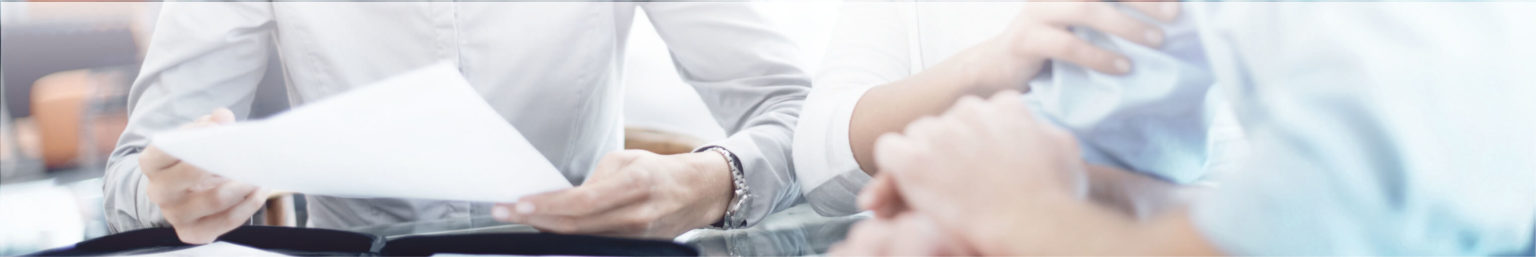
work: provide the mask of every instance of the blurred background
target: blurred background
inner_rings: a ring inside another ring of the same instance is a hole
[[[0,2],[0,95],[0,178],[0,255],[17,255],[66,245],[107,234],[102,212],[102,173],[106,158],[126,123],[126,94],[138,71],[149,38],[153,33],[160,2],[108,2],[78,3],[38,2]],[[693,90],[681,81],[660,38],[640,10],[631,31],[625,65],[625,120],[630,135],[657,135],[692,142],[705,142],[726,137]],[[802,66],[807,73],[815,71],[833,27],[840,1],[811,2],[752,2],[802,49]],[[258,90],[251,118],[267,117],[289,107],[280,68],[269,68]],[[270,56],[269,65],[279,65],[275,56]]]

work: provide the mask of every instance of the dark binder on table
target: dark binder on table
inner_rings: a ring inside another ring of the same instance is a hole
[[[435,254],[560,255],[599,256],[697,256],[699,252],[691,247],[669,241],[633,239],[539,233],[499,233],[407,236],[391,239],[367,234],[325,229],[255,226],[244,226],[223,235],[218,240],[288,255],[301,256],[427,256]],[[171,228],[151,228],[126,232],[89,240],[70,246],[33,253],[28,256],[74,256],[146,254],[183,249],[196,246],[180,242]]]

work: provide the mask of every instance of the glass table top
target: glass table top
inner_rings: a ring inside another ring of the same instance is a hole
[[[712,229],[696,229],[677,237],[673,241],[695,247],[702,255],[711,256],[798,256],[823,254],[834,244],[843,240],[852,224],[867,218],[866,214],[838,217],[822,217],[806,205],[802,204],[769,216],[760,223],[750,228],[728,230]],[[422,221],[351,228],[347,230],[381,236],[391,239],[405,236],[486,233],[537,233],[535,229],[529,226],[496,221],[491,216],[479,216],[466,219],[451,219]]]

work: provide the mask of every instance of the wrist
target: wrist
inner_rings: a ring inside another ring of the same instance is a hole
[[[995,39],[985,41],[966,50],[956,57],[956,65],[952,65],[952,73],[956,76],[963,78],[961,86],[964,88],[963,93],[967,95],[971,95],[984,96],[995,87],[987,78],[995,77],[995,75],[988,74],[989,69],[994,68],[987,60],[999,58],[1008,58],[1000,52]]]
[[[950,75],[957,78],[963,95],[990,96],[997,92],[1008,89],[1022,89],[1022,91],[1029,91],[1027,87],[1020,88],[1018,82],[1014,78],[1021,77],[1014,74],[1022,71],[1014,70],[1017,66],[1011,64],[1017,56],[1009,45],[1006,37],[998,36],[975,45],[963,51],[952,58],[953,65],[948,65]]]
[[[709,151],[680,154],[689,164],[700,179],[698,196],[702,206],[701,210],[705,212],[701,219],[701,224],[708,225],[721,220],[728,208],[733,196],[734,185],[730,173],[729,162],[716,153]]]

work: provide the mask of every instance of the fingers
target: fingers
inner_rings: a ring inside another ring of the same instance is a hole
[[[264,205],[266,193],[259,190],[252,190],[247,194],[243,195],[235,206],[211,215],[204,216],[193,221],[184,223],[175,228],[179,239],[188,244],[205,244],[213,241],[223,234],[245,224],[252,215]]]
[[[209,229],[187,226],[189,227],[173,227],[179,239],[184,243],[197,245],[210,243],[223,233]]]
[[[976,255],[957,242],[950,240],[950,236],[939,228],[929,219],[922,215],[913,213],[887,218],[875,218],[859,222],[851,228],[846,239],[830,251],[828,255],[837,256],[930,256],[963,255]]]
[[[834,251],[829,253],[829,255],[838,256],[884,256],[889,254],[889,237],[896,236],[891,234],[891,225],[888,219],[875,218],[862,221],[853,225],[844,241],[838,245]]]
[[[1038,56],[1071,63],[1104,73],[1117,75],[1129,73],[1132,67],[1129,59],[1121,55],[1098,47],[1065,30],[1043,29],[1029,32],[1033,39],[1022,45],[1017,45],[1016,51],[1029,56]]]
[[[199,215],[189,215],[189,217],[177,217],[185,220],[174,220],[172,224],[177,232],[177,237],[184,243],[192,243],[192,245],[201,245],[212,242],[225,232],[238,228],[249,220],[251,215],[256,214],[266,200],[266,193],[257,189],[253,189],[245,194],[239,196],[235,205],[221,209],[213,214]],[[225,186],[232,191],[244,191],[244,189]]]
[[[872,254],[864,253],[860,247],[852,242],[851,239],[844,239],[846,240],[831,247],[826,254],[826,256],[875,256]]]
[[[1037,130],[1048,139],[1051,144],[1058,146],[1066,153],[1078,153],[1075,137],[1069,132],[1057,126],[1045,123],[1041,123],[1033,117],[1034,114],[1030,112],[1029,107],[1021,98],[1021,94],[1017,91],[1008,90],[997,93],[987,100],[987,105],[992,106],[998,113],[999,117],[1029,117],[1021,119],[996,119],[992,121],[1005,122],[1011,122],[1001,126],[1010,133],[995,135],[1022,134],[1017,131],[1032,131]]]
[[[943,231],[927,217],[919,213],[909,213],[892,219],[890,223],[893,228],[891,235],[901,235],[892,237],[889,251],[897,255],[920,256],[938,256],[967,255],[962,251],[956,250],[963,247],[956,246],[949,235]]]
[[[1028,106],[1023,99],[1021,94],[1017,91],[1007,90],[995,94],[988,99],[986,104],[992,112],[990,115],[995,115],[987,121],[998,123],[994,126],[988,126],[993,129],[990,131],[991,135],[999,139],[1014,138],[1029,127],[1037,125],[1035,114],[1030,111]]]
[[[1123,10],[1110,3],[1098,2],[1054,2],[1050,3],[1033,3],[1028,6],[1014,32],[1022,39],[1013,50],[1028,57],[1043,57],[1075,64],[1103,73],[1119,75],[1129,73],[1133,67],[1129,59],[1119,54],[1098,47],[1080,38],[1066,28],[1073,27],[1085,27],[1150,47],[1160,47],[1166,38],[1164,32],[1154,24],[1136,19],[1128,14],[1129,10]],[[1178,15],[1178,3],[1126,3],[1130,8],[1159,20],[1171,20]]]
[[[1120,2],[1120,4],[1130,7],[1154,19],[1164,22],[1170,22],[1177,18],[1180,12],[1180,4],[1175,1],[1138,1],[1136,2]]]
[[[214,110],[208,117],[209,117],[208,121],[215,124],[229,124],[235,122],[236,117],[232,111],[227,108],[220,107]]]
[[[885,215],[880,213],[899,213],[911,209],[916,209],[920,203],[927,201],[934,201],[930,186],[934,183],[942,184],[949,180],[942,177],[955,174],[946,171],[945,167],[933,167],[934,160],[929,159],[934,150],[927,144],[932,138],[912,138],[901,136],[890,135],[881,137],[876,143],[875,149],[876,161],[882,171],[881,176],[890,177],[893,194],[900,205],[886,207],[886,210],[876,212],[880,215]],[[907,133],[914,135],[932,135],[911,132]],[[920,126],[920,123],[914,123],[913,126]],[[921,127],[916,131],[923,131]]]
[[[1161,30],[1152,24],[1136,19],[1109,3],[1099,2],[1058,2],[1056,3],[1034,3],[1034,7],[1025,15],[1036,15],[1041,22],[1055,28],[1064,28],[1072,26],[1082,26],[1113,35],[1140,44],[1152,47],[1159,47],[1163,40],[1163,34]]]
[[[906,210],[906,206],[902,201],[894,179],[891,175],[879,175],[864,187],[857,198],[859,207],[863,209],[873,211],[877,217],[891,217]]]
[[[604,157],[597,166],[592,177],[584,185],[574,188],[526,196],[511,204],[499,204],[493,207],[493,216],[499,220],[532,225],[542,229],[558,231],[582,231],[591,230],[572,224],[578,219],[591,219],[587,216],[599,215],[643,200],[649,194],[646,172],[623,172],[624,169],[641,157],[650,153],[641,151],[624,151],[614,153]],[[582,222],[589,225],[593,222]]]
[[[664,214],[659,211],[656,203],[642,203],[640,204],[627,204],[616,209],[584,215],[558,215],[539,213],[528,215],[509,215],[505,221],[528,225],[546,232],[565,234],[589,234],[631,237],[651,235],[656,230],[651,227],[664,220]],[[502,211],[493,209],[493,215],[507,215]]]
[[[563,234],[571,234],[593,229],[590,227],[581,226],[586,223],[578,221],[575,217],[559,215],[530,215],[528,216],[519,216],[507,221],[531,226],[543,232]]]
[[[608,235],[612,236],[629,237],[644,235],[657,218],[653,215],[649,215],[642,213],[636,209],[649,207],[637,205],[632,205],[624,210],[609,212],[588,216],[542,215],[525,216],[515,223],[533,226],[541,231],[553,233],[570,234]]]
[[[987,100],[989,103],[997,105],[997,110],[1004,115],[1029,113],[1027,104],[1022,99],[1022,93],[1012,90],[1005,90],[997,93]]]
[[[911,185],[905,182],[914,179],[919,180],[943,175],[949,167],[934,167],[936,161],[931,159],[939,152],[955,152],[963,150],[962,145],[950,140],[949,135],[956,135],[955,132],[965,130],[960,125],[940,117],[925,117],[911,123],[901,136],[889,137],[883,137],[876,141],[875,153],[877,163],[885,160],[888,164],[880,166],[882,171],[889,171],[896,180],[897,188],[904,193]],[[902,195],[910,200],[911,195]]]
[[[1011,131],[1000,131],[994,126],[983,126],[1002,117],[995,104],[981,98],[973,96],[966,96],[944,114],[944,119],[951,123],[961,136],[948,137],[944,140],[956,145],[962,145],[961,149],[952,148],[947,150],[964,150],[964,145],[984,144]]]
[[[640,187],[633,177],[621,176],[606,180],[590,181],[580,187],[522,197],[516,204],[499,206],[503,208],[511,208],[504,210],[512,216],[559,215],[588,215],[602,212],[620,207],[643,199],[648,191]]]
[[[875,161],[882,172],[881,174],[892,173],[902,173],[911,168],[910,164],[913,160],[909,159],[917,149],[913,142],[904,136],[893,134],[885,134],[877,139],[875,145]]]
[[[969,121],[976,120],[983,120],[991,118],[992,111],[984,99],[970,95],[966,95],[957,100],[956,104],[944,113],[943,116],[956,118]]]
[[[203,217],[226,211],[236,207],[252,194],[257,192],[259,188],[253,185],[236,182],[227,180],[223,180],[223,182],[211,188],[200,191],[190,191],[191,196],[186,203],[172,208],[189,217]]]
[[[527,196],[510,205],[504,204],[497,207],[511,220],[515,216],[538,215],[587,215],[601,212],[620,207],[629,203],[645,198],[649,184],[646,172],[625,172],[621,171],[640,158],[652,153],[636,150],[627,150],[610,154],[601,159],[589,180],[579,187]]]
[[[252,216],[257,211],[264,205],[266,198],[262,197],[266,194],[260,190],[250,190],[247,194],[240,196],[233,206],[220,212],[205,216],[198,221],[202,225],[209,226],[225,232],[246,223]]]
[[[151,144],[139,156],[140,169],[150,182],[148,190],[150,197],[162,210],[165,217],[175,228],[178,238],[187,243],[200,244],[211,242],[224,233],[244,223],[264,203],[265,195],[255,186],[234,182],[183,162]],[[224,108],[220,108],[185,125],[181,128],[199,128],[235,122],[234,113]]]

